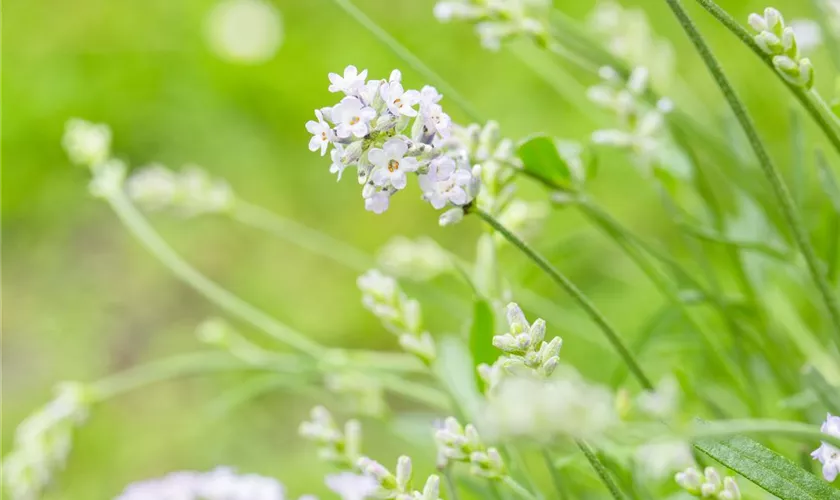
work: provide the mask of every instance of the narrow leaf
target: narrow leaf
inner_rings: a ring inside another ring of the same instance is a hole
[[[481,397],[478,391],[474,365],[470,352],[462,340],[453,336],[440,338],[437,346],[438,354],[433,370],[447,392],[451,394],[458,407],[459,416],[468,421],[473,421],[479,412],[481,401]]]
[[[817,164],[819,175],[821,185],[826,195],[829,199],[834,211],[840,215],[840,186],[835,175],[829,166],[823,153],[817,150]]]
[[[834,414],[840,415],[840,388],[831,385],[817,369],[812,366],[807,366],[803,374],[806,384],[817,397],[820,403],[824,406],[825,410]]]
[[[477,299],[474,304],[473,321],[471,326],[469,339],[470,349],[475,366],[482,363],[491,364],[498,358],[499,353],[492,344],[492,338],[494,335],[494,313],[490,304],[485,299]]]
[[[768,492],[783,500],[840,500],[840,491],[833,488],[820,478],[796,465],[791,461],[751,439],[739,436],[725,440],[704,439],[695,443],[696,447],[722,464],[743,476]]]
[[[560,153],[557,143],[553,138],[543,135],[529,137],[519,143],[517,154],[522,161],[524,172],[552,186],[571,187],[573,182],[573,173],[569,165]]]

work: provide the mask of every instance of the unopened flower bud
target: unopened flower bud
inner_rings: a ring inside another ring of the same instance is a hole
[[[463,219],[464,213],[464,209],[461,207],[455,207],[443,213],[439,218],[439,225],[443,227],[453,225],[459,222]]]

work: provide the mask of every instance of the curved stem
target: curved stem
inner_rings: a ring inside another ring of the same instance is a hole
[[[753,38],[753,36],[730,15],[720,7],[713,0],[694,0],[699,4],[745,44],[759,57],[786,86],[812,117],[838,152],[840,152],[840,134],[833,124],[826,120],[825,114],[832,116],[831,110],[825,107],[824,103],[815,103],[805,90],[786,81],[773,65],[771,56],[763,52]],[[694,39],[683,18],[688,21],[699,38],[699,35],[685,12],[684,8],[675,0],[666,0],[677,15],[690,37]],[[707,52],[708,48],[700,39]]]
[[[606,468],[600,461],[594,451],[584,440],[575,440],[577,445],[586,457],[593,469],[610,492],[611,496],[617,500],[623,500],[626,498],[610,475],[608,470]]]
[[[189,264],[174,251],[151,226],[121,190],[108,194],[106,199],[119,218],[134,236],[154,255],[180,279],[215,304],[253,326],[264,331],[274,338],[316,358],[324,352],[323,347],[303,334],[287,326],[246,302],[203,275]]]
[[[237,200],[230,214],[232,218],[246,225],[269,232],[308,251],[334,261],[349,268],[360,272],[364,272],[375,266],[375,261],[363,251],[345,242],[321,232],[312,229],[296,221],[281,216],[262,207],[245,202]]]
[[[623,341],[619,333],[590,300],[574,283],[556,269],[541,255],[511,232],[491,215],[479,209],[474,209],[475,213],[527,256],[544,271],[572,297],[601,329],[610,343],[640,383],[646,389],[652,389],[653,385]]]
[[[424,63],[407,48],[401,44],[386,31],[365,14],[349,0],[333,0],[337,5],[358,22],[379,40],[386,45],[399,57],[415,70],[435,85],[456,104],[460,107],[471,120],[478,122],[482,122],[480,115],[464,96],[459,93],[444,79]]]
[[[501,481],[506,485],[519,497],[524,500],[539,500],[536,496],[530,492],[511,477],[506,475]]]
[[[779,171],[772,161],[743,103],[737,95],[713,54],[679,0],[665,0],[694,45],[718,85],[746,135],[757,157],[762,170],[772,187],[785,219],[804,258],[810,273],[818,288],[826,307],[839,340],[840,338],[840,306],[811,244],[808,234],[788,189]],[[837,147],[840,152],[840,138],[835,134],[830,124],[825,123],[826,134],[837,139]],[[713,6],[720,10],[711,0],[695,0],[705,6]],[[803,94],[802,88],[791,88],[796,95]],[[755,42],[748,36],[752,47]],[[738,25],[729,17],[730,22]]]

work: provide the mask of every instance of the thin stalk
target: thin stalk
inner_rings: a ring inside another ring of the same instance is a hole
[[[584,441],[579,439],[574,441],[583,453],[598,476],[610,492],[612,498],[619,500],[623,500],[626,498],[610,475],[608,471],[598,458],[593,449]]]
[[[277,340],[316,358],[323,354],[325,348],[301,333],[287,326],[246,302],[203,275],[189,264],[174,251],[151,226],[121,190],[107,195],[106,199],[119,218],[130,232],[177,277],[224,310],[268,334]]]
[[[265,367],[256,367],[246,364],[227,353],[214,351],[208,352],[198,352],[177,356],[132,367],[121,372],[103,378],[91,385],[97,401],[106,400],[145,386],[174,379],[200,374],[224,372],[264,370],[270,369]],[[278,367],[289,368],[291,365],[279,365]]]
[[[707,44],[679,0],[665,0],[701,56],[732,110],[745,133],[757,157],[762,170],[772,187],[785,219],[804,258],[810,273],[818,288],[827,309],[836,334],[840,340],[840,306],[811,244],[805,227],[801,220],[799,213],[777,167],[773,163],[743,103],[736,93]],[[837,147],[840,152],[840,139],[829,124],[826,132],[837,139]],[[713,6],[719,10],[715,4],[709,0],[695,0],[705,6]],[[794,88],[797,93],[803,89]],[[751,37],[746,37],[755,45]],[[741,28],[729,18],[732,23]]]
[[[802,88],[787,82],[775,68],[772,62],[772,57],[764,52],[755,41],[751,33],[742,26],[729,14],[711,0],[694,0],[699,4],[756,54],[771,70],[799,101],[821,129],[837,151],[840,152],[840,136],[832,118],[825,118],[834,116],[830,109],[826,107],[821,98],[815,101],[814,97],[820,97],[815,92],[809,93]],[[677,0],[666,0],[694,42],[695,36],[701,44],[694,44],[700,50],[701,45],[710,56],[712,54],[691,21],[684,9]],[[728,90],[721,87],[735,112],[736,102],[744,115],[747,115],[724,76],[723,81]],[[736,111],[736,115],[744,128],[746,125]],[[751,144],[754,139],[747,132]],[[731,94],[735,99],[731,100],[727,94]],[[759,162],[765,167],[759,154]],[[715,65],[721,74],[719,66],[715,61]],[[690,25],[693,31],[688,30]]]
[[[448,495],[451,500],[459,500],[459,496],[458,492],[457,485],[453,477],[451,465],[447,465],[443,471],[444,482]]]
[[[510,488],[510,490],[523,500],[539,500],[537,496],[536,496],[530,492],[511,477],[506,475],[502,480],[503,483]]]
[[[541,452],[556,492],[558,500],[564,500],[569,498],[569,492],[565,485],[564,481],[561,477],[554,464],[550,454],[547,448],[542,448]]]
[[[238,200],[229,215],[234,219],[246,225],[269,232],[314,254],[327,258],[356,271],[363,272],[375,266],[375,261],[363,251],[345,242],[318,231],[312,229],[296,221],[282,217],[262,207]]]
[[[391,49],[396,55],[402,59],[413,69],[435,84],[441,92],[445,94],[451,101],[458,105],[471,120],[478,122],[482,121],[480,115],[464,96],[459,93],[444,79],[423,62],[407,48],[400,43],[349,0],[333,0],[337,5],[358,22],[379,40]]]
[[[511,232],[491,215],[479,209],[473,210],[488,224],[528,257],[571,296],[599,327],[605,335],[607,339],[644,389],[653,389],[653,385],[650,380],[625,344],[619,333],[583,292],[570,280],[556,269],[541,255]]]

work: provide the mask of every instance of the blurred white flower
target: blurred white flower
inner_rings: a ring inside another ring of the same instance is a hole
[[[111,130],[107,125],[91,123],[81,119],[73,118],[66,123],[62,144],[72,162],[82,166],[92,167],[106,160],[110,156],[111,136]]]
[[[325,482],[327,487],[332,491],[338,494],[342,500],[364,500],[372,497],[378,489],[378,482],[369,476],[356,474],[347,472],[326,476]]]
[[[823,41],[823,36],[819,25],[816,21],[809,19],[796,19],[791,21],[789,25],[793,30],[796,36],[796,41],[800,50],[804,52],[809,52],[813,49],[821,45]]]
[[[604,387],[585,382],[576,375],[544,381],[529,377],[513,377],[502,380],[494,396],[487,404],[483,413],[485,432],[489,435],[506,439],[528,438],[543,442],[547,442],[558,436],[569,436],[579,438],[598,438],[618,423],[613,395]]]
[[[654,391],[643,391],[637,398],[637,403],[640,409],[647,415],[653,418],[660,419],[667,419],[673,417],[679,409],[680,395],[680,388],[678,382],[672,375],[661,379]]]
[[[452,270],[452,261],[448,253],[429,237],[423,237],[413,240],[399,236],[391,239],[379,252],[378,261],[383,270],[393,275],[406,277],[420,281],[426,281]]]
[[[196,166],[186,166],[178,173],[158,164],[137,169],[124,183],[129,197],[145,209],[150,211],[163,210],[171,210],[182,216],[188,217],[206,213],[216,213],[223,212],[231,208],[236,198],[230,187],[224,180],[210,177],[204,170]]]
[[[435,4],[433,12],[436,18],[442,22],[448,22],[452,20],[459,20],[475,24],[475,32],[480,36],[482,46],[490,50],[498,50],[504,40],[518,36],[526,36],[541,39],[545,36],[547,29],[546,23],[549,16],[550,0],[497,0],[493,1],[479,0],[440,0]]]
[[[819,447],[811,453],[812,458],[819,461],[823,466],[822,472],[825,479],[830,482],[834,481],[840,472],[840,449],[823,441]],[[821,432],[835,437],[840,438],[840,417],[834,416],[829,413],[821,427]]]
[[[641,471],[647,476],[653,479],[660,480],[677,471],[693,466],[695,462],[688,443],[680,441],[663,441],[648,443],[637,448],[635,454],[635,462],[641,465]]]
[[[15,432],[13,448],[3,459],[3,484],[12,500],[29,500],[37,498],[50,482],[54,473],[63,468],[72,447],[73,433],[76,427],[82,424],[88,417],[91,396],[86,386],[76,382],[64,382],[56,386],[54,399],[20,423]]]
[[[226,467],[219,467],[209,472],[199,472],[187,471],[171,473],[161,478],[137,482],[128,486],[115,500],[161,500],[166,499],[189,500],[285,500],[284,486],[274,479],[254,474],[238,475],[233,469]]]
[[[329,73],[328,77],[331,83],[328,89],[331,92],[343,92],[349,96],[356,96],[361,89],[365,87],[365,82],[367,75],[367,69],[359,72],[355,66],[350,65],[345,68],[343,76],[333,73]]]
[[[280,13],[270,2],[263,0],[223,0],[210,11],[207,20],[207,40],[215,54],[226,61],[247,64],[255,64],[264,62],[272,58],[281,45],[283,36],[282,18]]]

